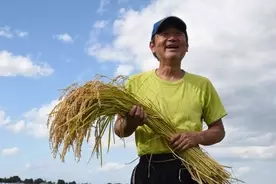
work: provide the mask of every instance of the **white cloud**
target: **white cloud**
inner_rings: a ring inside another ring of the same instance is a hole
[[[9,38],[9,39],[14,37],[14,34],[20,38],[26,37],[28,34],[29,33],[25,31],[21,31],[17,30],[13,31],[12,30],[9,26],[3,26],[5,27],[0,27],[0,37],[3,36],[1,37]]]
[[[14,133],[18,133],[24,130],[25,129],[25,125],[24,121],[20,120],[22,121],[19,121],[15,123],[9,123],[6,127],[7,129]]]
[[[20,151],[18,147],[15,147],[11,148],[7,148],[2,150],[2,155],[4,156],[8,156],[17,155],[19,152]]]
[[[272,146],[241,146],[221,147],[211,147],[205,148],[208,152],[208,153],[217,158],[228,158],[247,159],[264,160],[271,159],[275,159],[276,157],[276,146],[274,145],[270,145]]]
[[[25,168],[29,170],[35,170],[40,169],[45,167],[47,165],[44,163],[33,163],[29,162],[25,164]]]
[[[58,101],[56,100],[54,100],[48,104],[43,105],[39,108],[34,108],[24,114],[24,120],[27,131],[28,134],[33,136],[37,138],[43,138],[48,136],[47,122],[48,116],[48,115],[57,103]]]
[[[227,133],[225,139],[220,143],[216,145],[209,147],[210,146],[202,147],[209,153],[213,156],[217,158],[231,159],[232,158],[240,160],[268,160],[276,158],[276,132],[269,132],[260,134],[260,132],[247,130],[244,130],[240,128],[233,128],[226,125],[226,131]]]
[[[98,43],[95,43],[92,45],[87,50],[88,55],[97,57],[98,61],[103,62],[107,60],[115,62],[117,62],[119,61],[123,63],[123,62],[127,62],[131,56],[125,55],[127,54],[120,52],[118,49],[117,51],[112,48],[111,46],[107,46],[103,47],[102,45]]]
[[[127,165],[123,164],[121,164],[113,162],[109,162],[105,164],[98,168],[97,171],[102,171],[104,172],[114,170],[118,170],[123,168]]]
[[[24,37],[28,36],[29,33],[24,31],[18,31],[20,30],[16,31],[16,35],[19,37]]]
[[[261,135],[257,132],[249,132],[245,135],[248,135],[247,138],[243,139],[243,142],[246,142],[248,146],[249,145],[268,145],[275,144],[276,146],[276,142],[275,137],[276,132],[272,133],[273,132],[268,132],[264,134]],[[251,135],[253,136],[250,136]]]
[[[96,21],[93,26],[93,27],[97,29],[101,29],[105,27],[106,26],[108,22],[105,20],[98,20],[100,21]]]
[[[240,155],[241,158],[245,158],[245,159],[249,158],[254,159],[275,159],[276,157],[276,147],[273,145],[269,146],[252,146],[244,147],[230,148],[230,151],[234,154]]]
[[[100,13],[104,13],[102,12],[106,11],[106,7],[110,2],[110,0],[100,0],[100,4],[98,9],[97,12]]]
[[[130,0],[118,0],[118,4],[126,3]]]
[[[121,148],[134,149],[136,148],[134,134],[129,137],[125,138],[122,139],[117,136],[114,132],[111,133],[110,140],[110,145],[109,144],[108,146],[109,138],[109,128],[108,126],[102,138],[102,148],[105,149],[106,149],[110,146],[110,150],[112,150],[114,148]],[[91,132],[92,132],[89,142],[88,141],[89,150],[92,150],[95,142],[95,138],[93,132],[94,128]],[[111,125],[114,126],[114,123]]]
[[[257,12],[255,7],[265,10],[270,8],[264,5],[261,1],[247,2],[251,5],[249,6],[245,2],[237,8],[232,0],[225,3],[219,3],[219,1],[213,1],[212,4],[199,1],[191,1],[181,2],[177,0],[170,1],[160,0],[154,2],[140,12],[139,11],[129,10],[122,14],[118,19],[114,21],[113,28],[115,38],[112,43],[107,45],[91,44],[88,53],[96,58],[100,61],[111,61],[121,63],[127,62],[133,65],[140,71],[143,71],[154,68],[158,63],[152,55],[148,46],[152,27],[154,22],[170,14],[176,15],[184,19],[188,25],[188,32],[190,39],[190,50],[183,64],[187,70],[203,74],[211,78],[216,79],[215,83],[222,86],[219,87],[241,86],[252,81],[252,77],[258,76],[259,68],[265,67],[264,62],[272,64],[273,50],[268,50],[266,54],[262,54],[262,50],[257,50],[251,54],[243,53],[239,52],[249,46],[256,45],[254,42],[258,42],[264,40],[268,37],[276,34],[273,29],[265,29],[264,26],[258,26],[259,22],[250,16],[255,11],[259,20],[266,15],[259,11]],[[269,69],[266,76],[275,76],[274,70]],[[236,71],[236,75],[234,76],[227,72],[231,68],[232,71]],[[227,79],[232,78],[229,82],[225,83],[224,80],[229,80]],[[203,20],[202,14],[208,15]],[[200,9],[201,13],[199,14],[195,9]],[[247,66],[247,71],[241,71]],[[231,12],[235,9],[235,15]],[[141,23],[143,23],[143,29],[141,29]],[[242,43],[241,40],[248,40]],[[263,79],[258,78],[257,82]],[[148,68],[148,63],[152,64]],[[266,34],[262,33],[267,30]],[[271,9],[275,6],[271,5]],[[242,78],[244,80],[237,80]],[[207,60],[202,58],[208,58]]]
[[[124,8],[120,8],[119,13],[122,14],[126,12],[126,9]]]
[[[7,38],[12,38],[13,36],[13,35],[10,30],[10,27],[6,26],[4,27],[0,27],[0,38],[1,36]]]
[[[56,35],[53,37],[65,43],[72,43],[74,41],[72,37],[67,33],[63,33],[63,34]]]
[[[276,145],[276,140],[275,142],[276,136],[276,132],[272,130],[273,131],[269,131],[259,134],[261,133],[257,130],[251,130],[246,128],[238,127],[233,127],[226,124],[225,127],[227,133],[225,138],[221,144],[219,145],[224,146],[233,146],[237,145],[256,146],[265,146]]]
[[[0,76],[23,76],[27,77],[38,76],[46,76],[51,75],[54,71],[49,65],[45,63],[37,64],[29,57],[20,55],[16,55],[8,51],[2,50],[4,51],[0,51]]]
[[[132,65],[122,64],[118,66],[116,71],[115,75],[128,75],[134,70],[134,66]]]
[[[252,169],[250,167],[246,166],[242,167],[239,167],[237,170],[237,177],[240,177],[246,174],[250,173],[250,172]]]
[[[8,121],[10,122],[5,124],[6,129],[7,129],[14,133],[24,132],[36,138],[44,138],[48,136],[48,132],[47,123],[48,115],[57,103],[59,101],[55,100],[54,100],[48,104],[42,105],[42,106],[38,108],[34,108],[24,113],[22,119],[16,122],[14,122]]]
[[[30,163],[28,163],[25,165],[26,166],[24,167],[28,169],[32,167],[32,164]]]
[[[5,112],[2,110],[0,110],[0,127],[9,123],[10,121],[10,117],[7,117]]]

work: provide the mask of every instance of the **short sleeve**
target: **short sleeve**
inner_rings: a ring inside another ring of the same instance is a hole
[[[134,88],[133,90],[134,86],[134,76],[131,76],[127,79],[126,80],[124,86],[125,89],[130,92],[133,92]]]
[[[206,123],[208,125],[222,118],[227,115],[227,113],[223,104],[216,90],[211,82],[207,79],[207,81],[203,89],[203,100],[204,98],[203,105],[203,119]]]
[[[128,91],[130,90],[130,83],[129,79],[127,79],[124,84],[124,88]]]

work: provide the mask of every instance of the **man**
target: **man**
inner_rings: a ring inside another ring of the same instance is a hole
[[[181,69],[181,62],[188,50],[189,45],[186,24],[178,17],[171,16],[163,19],[154,24],[150,44],[150,49],[159,62],[159,67],[154,70],[134,75],[127,81],[126,88],[140,97],[145,100],[151,100],[160,110],[163,115],[170,118],[179,133],[173,136],[170,141],[171,148],[176,151],[185,150],[192,147],[200,145],[212,145],[221,141],[225,135],[224,127],[221,119],[227,114],[216,91],[211,82],[205,77],[190,73]],[[138,154],[140,158],[138,165],[134,168],[131,179],[131,183],[136,184],[180,184],[178,183],[192,184],[196,183],[191,176],[178,159],[172,156],[170,149],[164,143],[162,139],[146,126],[147,116],[143,109],[138,106],[134,106],[130,111],[124,120],[119,116],[115,124],[115,133],[120,137],[127,137],[131,135],[135,132],[135,136]],[[208,125],[208,129],[203,131],[202,126],[203,121]]]

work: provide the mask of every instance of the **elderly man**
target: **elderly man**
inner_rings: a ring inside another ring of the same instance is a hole
[[[129,79],[126,84],[126,88],[145,100],[151,100],[160,110],[166,117],[169,117],[179,133],[173,136],[170,141],[171,148],[177,151],[186,149],[200,145],[212,145],[222,141],[225,135],[224,127],[221,119],[227,114],[221,101],[215,89],[210,81],[205,77],[190,73],[181,68],[181,62],[188,50],[189,45],[186,24],[178,17],[171,16],[163,19],[154,24],[151,39],[149,46],[153,54],[159,62],[159,67],[153,70],[133,75]],[[131,180],[131,184],[178,184],[182,183],[189,184],[195,184],[196,182],[192,180],[191,176],[178,159],[175,159],[167,145],[148,127],[144,123],[146,122],[147,116],[141,107],[134,106],[122,122],[122,117],[118,117],[114,128],[116,134],[120,137],[127,137],[131,135],[135,132],[135,136],[137,149],[140,159],[138,164],[134,169],[132,173]],[[202,124],[203,120],[208,125],[208,130],[202,130]]]

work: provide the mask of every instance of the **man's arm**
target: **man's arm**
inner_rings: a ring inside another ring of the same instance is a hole
[[[227,113],[221,100],[215,88],[211,82],[210,80],[206,80],[205,86],[204,87],[202,99],[203,105],[203,112],[202,116],[204,120],[208,127],[208,129],[201,132],[200,132],[199,136],[200,140],[199,139],[200,144],[205,145],[210,145],[215,144],[221,141],[222,141],[225,136],[225,130],[223,125],[222,118],[226,116],[228,114]]]
[[[225,135],[225,131],[222,120],[220,119],[208,125],[208,129],[201,132],[199,132],[198,137],[199,140],[198,141],[199,144],[207,146],[215,144],[220,142],[224,139]]]

